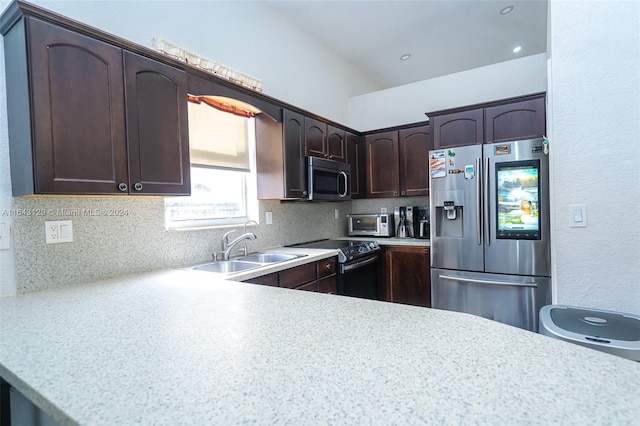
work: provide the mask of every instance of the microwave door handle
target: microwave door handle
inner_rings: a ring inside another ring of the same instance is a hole
[[[489,209],[490,205],[489,198],[490,169],[490,159],[487,157],[486,161],[484,173],[485,177],[484,182],[484,216],[485,238],[485,242],[486,246],[490,246],[490,224]]]
[[[343,171],[342,171],[338,174],[344,178],[344,193],[340,193],[340,189],[339,184],[338,182],[338,188],[337,188],[339,196],[342,198],[346,197],[346,196],[348,193],[348,179],[347,174]]]
[[[477,172],[476,181],[476,221],[477,241],[477,245],[482,245],[482,231],[481,229],[482,225],[482,221],[481,217],[482,213],[482,192],[481,165],[481,158],[476,158],[476,168]]]

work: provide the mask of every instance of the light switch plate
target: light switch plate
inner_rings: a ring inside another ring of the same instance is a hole
[[[587,227],[587,221],[586,204],[573,204],[569,206],[570,208],[570,227]]]
[[[265,216],[266,225],[271,225],[273,222],[273,217],[272,212],[267,212],[266,211]]]

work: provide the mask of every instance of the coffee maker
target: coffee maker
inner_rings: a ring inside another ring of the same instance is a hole
[[[414,219],[415,217],[414,212],[417,207],[411,206],[404,206],[400,207],[395,207],[394,213],[394,217],[396,226],[396,238],[413,238],[415,235],[415,223]]]
[[[422,207],[416,207],[414,213],[415,218],[414,223],[414,232],[415,238],[426,239],[430,239],[430,213],[429,206],[424,206]]]

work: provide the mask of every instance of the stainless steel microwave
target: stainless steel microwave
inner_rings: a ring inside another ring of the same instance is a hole
[[[348,220],[348,230],[349,236],[367,236],[390,237],[394,236],[394,222],[392,214],[353,214],[347,216]]]
[[[315,157],[308,156],[307,159],[309,200],[332,201],[342,201],[351,199],[351,193],[350,189],[351,181],[351,164]]]

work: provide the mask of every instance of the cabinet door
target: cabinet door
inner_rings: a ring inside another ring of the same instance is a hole
[[[326,152],[326,147],[327,127],[326,123],[307,117],[304,118],[305,128],[305,154],[308,156],[325,157]]]
[[[287,110],[283,110],[284,165],[285,183],[285,198],[304,198],[308,196],[306,172],[304,133],[304,116],[300,114]]]
[[[364,161],[364,140],[359,136],[349,132],[347,132],[345,137],[346,145],[347,161],[351,166],[351,193],[352,199],[363,198],[365,194],[364,185],[365,180],[364,175],[365,166]]]
[[[484,139],[483,120],[483,109],[478,109],[467,111],[437,116],[436,115],[433,119],[434,149],[442,149],[452,147],[482,144]]]
[[[318,282],[317,280],[302,285],[294,288],[297,290],[310,291],[315,292],[319,292],[319,287]]]
[[[388,301],[393,302],[421,306],[431,307],[430,255],[429,248],[425,247],[403,246],[389,246],[385,248],[385,263],[387,283],[387,293]]]
[[[29,56],[34,147],[35,192],[43,194],[100,194],[119,193],[118,184],[127,182],[127,159],[125,131],[122,53],[121,49],[59,27],[29,17],[28,24]]]
[[[127,128],[131,194],[163,194],[190,195],[190,175],[187,104],[187,76],[185,72],[161,63],[129,52],[125,52],[125,72]]]
[[[325,277],[318,280],[318,292],[322,293],[333,294],[337,294],[337,275],[330,275],[332,276]]]
[[[278,273],[272,273],[266,275],[260,276],[252,279],[246,280],[244,282],[269,286],[273,286],[276,287],[279,285],[278,282]]]
[[[430,131],[430,127],[428,125],[407,129],[399,130],[399,162],[400,196],[420,196],[429,194],[428,152],[433,149],[433,139]]]
[[[346,131],[332,126],[327,124],[327,136],[326,153],[326,157],[333,160],[342,162],[346,162]]]
[[[279,283],[280,287],[292,288],[296,288],[303,284],[305,284],[316,280],[316,270],[317,266],[315,261],[310,263],[305,264],[285,270],[279,272]]]
[[[485,110],[485,142],[487,143],[536,138],[544,136],[546,131],[545,118],[545,99],[542,97],[535,99],[528,100],[487,108]]]
[[[399,196],[399,178],[398,155],[398,131],[393,131],[369,135],[366,136],[366,158],[367,168],[366,172],[367,186],[367,196],[372,198],[395,197]]]

